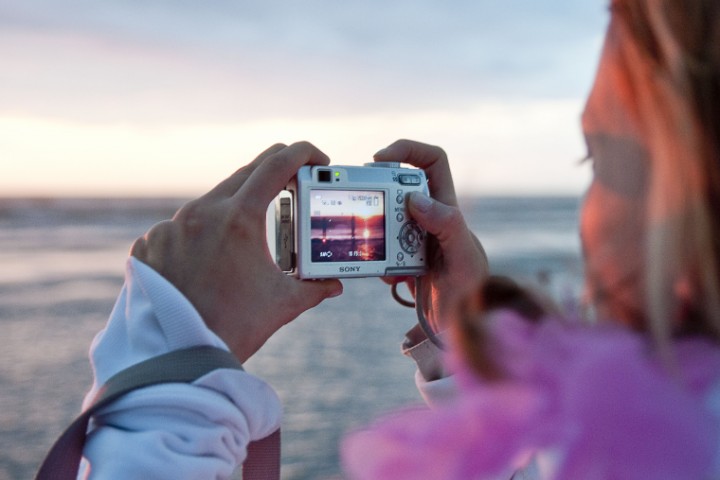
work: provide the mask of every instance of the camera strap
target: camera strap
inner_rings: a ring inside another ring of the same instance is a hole
[[[119,372],[108,380],[100,389],[88,408],[80,415],[74,421],[56,441],[45,458],[35,478],[37,480],[75,480],[78,472],[90,418],[99,410],[131,391],[154,385],[166,383],[190,383],[215,370],[224,368],[243,370],[242,365],[231,353],[215,347],[205,346],[197,346],[164,354],[144,361]],[[280,429],[265,438],[248,444],[247,457],[243,465],[243,480],[278,480],[280,476]]]

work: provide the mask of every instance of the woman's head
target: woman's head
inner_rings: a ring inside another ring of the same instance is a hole
[[[720,53],[720,4],[714,0],[619,0],[612,3],[612,17],[595,82],[583,116],[583,126],[595,168],[594,179],[587,194],[581,222],[589,294],[601,314],[652,332],[660,344],[679,331],[697,330],[720,339]]]

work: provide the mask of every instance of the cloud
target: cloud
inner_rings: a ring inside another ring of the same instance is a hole
[[[322,0],[295,2],[267,0],[193,2],[169,0],[128,1],[110,0],[104,2],[39,0],[24,2],[0,1],[0,55],[4,60],[4,72],[0,77],[0,113],[107,123],[190,123],[247,121],[251,119],[325,117],[445,108],[458,109],[483,99],[555,99],[582,98],[589,86],[605,19],[601,1],[560,0],[550,3],[530,0],[437,2],[426,0],[377,0],[341,2]]]
[[[590,86],[607,18],[603,0],[503,0],[457,0],[449,3],[435,0],[305,0],[301,2],[274,0],[61,0],[0,0],[0,123],[4,136],[0,155],[12,169],[1,176],[0,191],[42,194],[197,194],[276,141],[312,140],[338,163],[362,164],[379,148],[402,136],[440,145],[450,153],[458,190],[473,193],[578,193],[587,183],[587,171],[572,167],[584,152],[577,125],[584,97]]]

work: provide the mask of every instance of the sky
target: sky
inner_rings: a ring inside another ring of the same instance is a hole
[[[0,0],[0,195],[51,196],[189,196],[201,194],[274,143],[308,140],[329,155],[334,164],[360,165],[371,160],[372,154],[400,137],[443,146],[449,157],[459,193],[498,195],[580,194],[589,182],[589,167],[577,165],[586,153],[578,122],[594,74],[608,17],[605,0],[461,0],[451,1],[429,0],[204,0]]]

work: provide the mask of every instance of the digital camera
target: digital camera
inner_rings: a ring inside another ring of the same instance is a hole
[[[359,166],[304,166],[276,199],[275,210],[275,245],[276,263],[285,273],[304,279],[420,275],[426,271],[426,232],[408,215],[407,198],[413,190],[428,194],[427,180],[423,170],[401,167],[399,163],[377,162]]]

